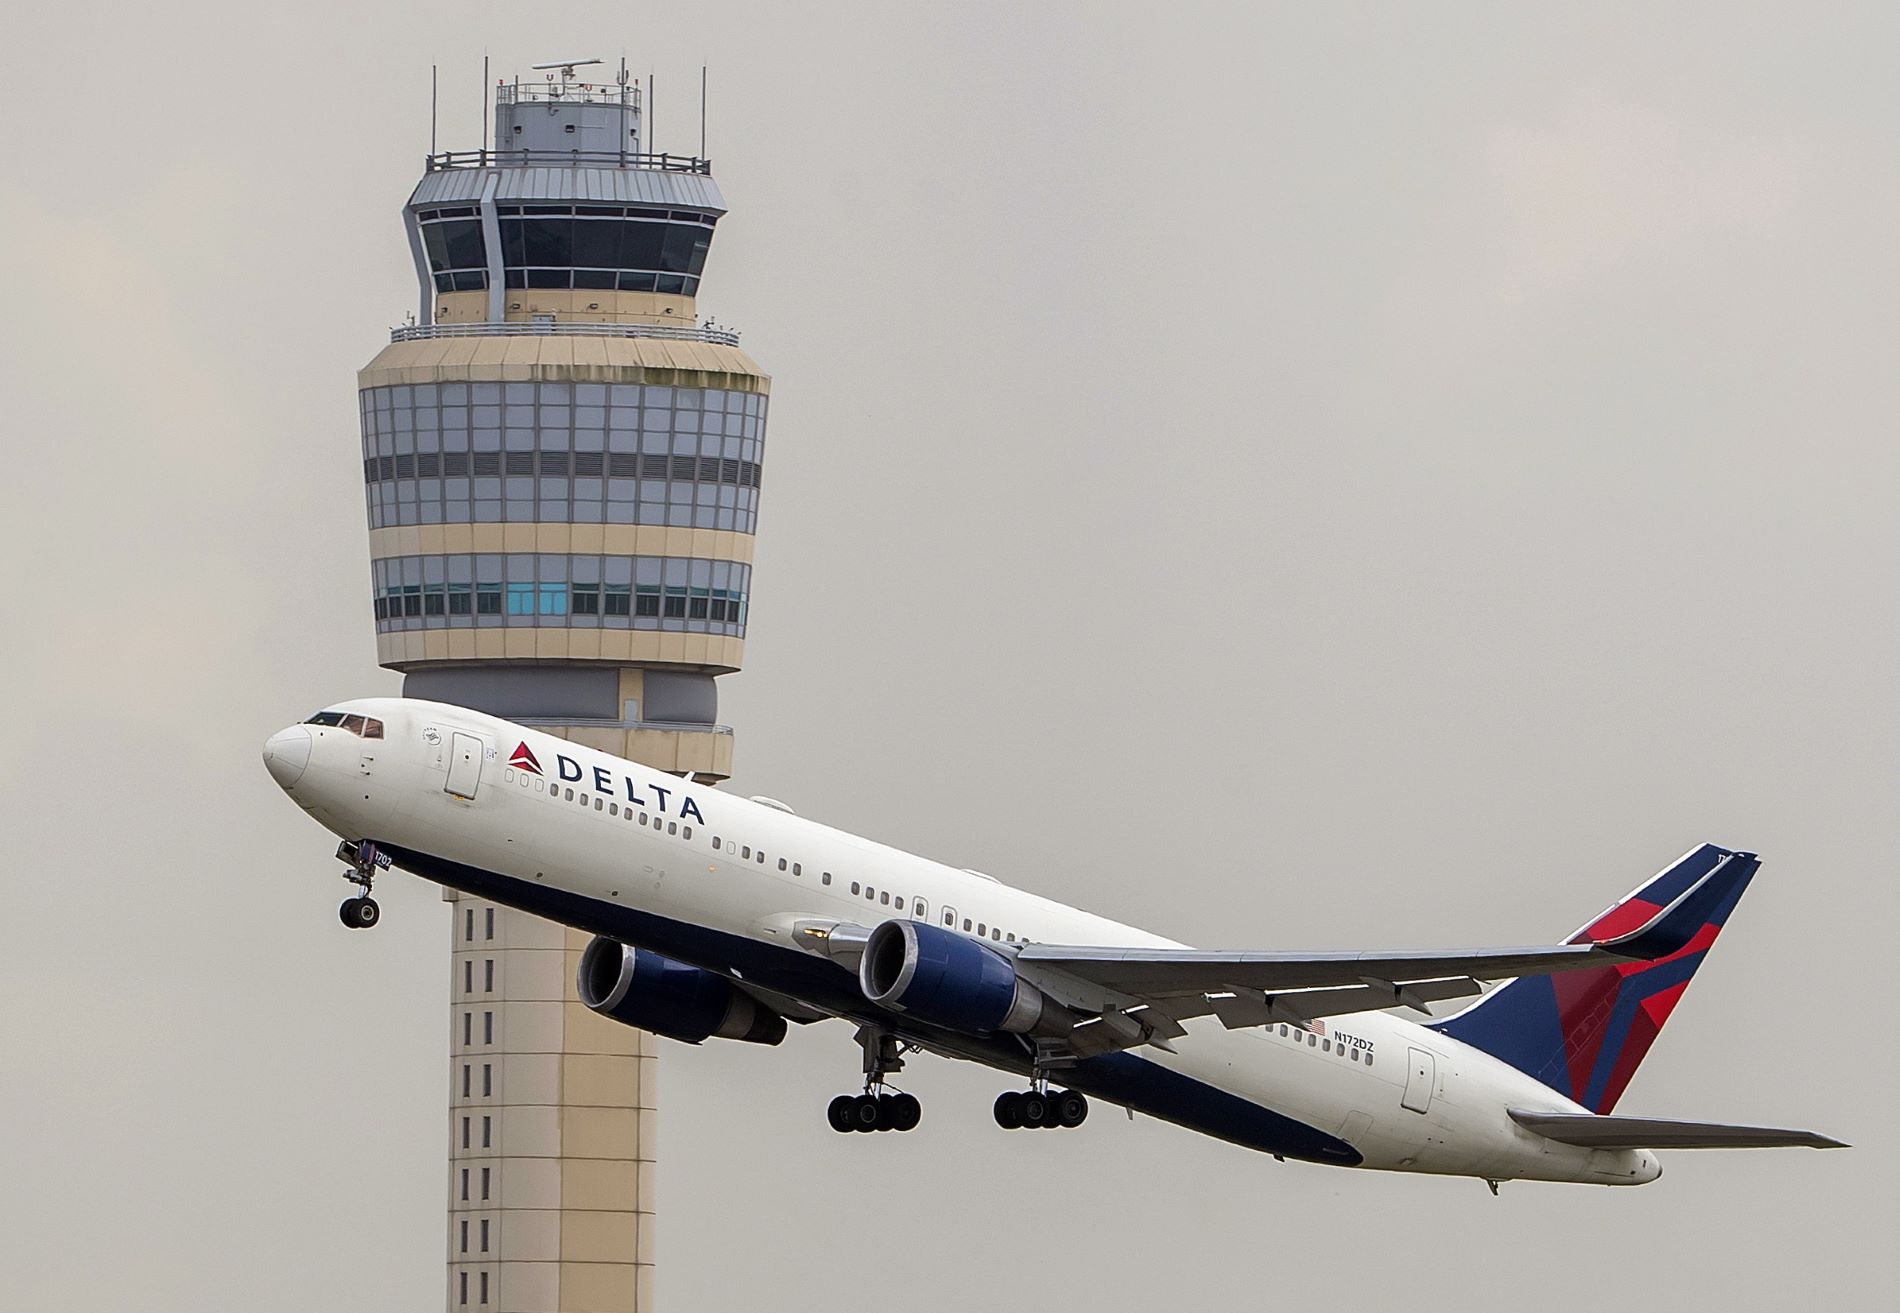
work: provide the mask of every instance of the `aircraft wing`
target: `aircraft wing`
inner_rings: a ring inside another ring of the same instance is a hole
[[[1607,939],[1535,947],[1343,953],[1297,953],[1027,945],[1016,956],[1017,969],[1061,1001],[1081,1011],[1099,1014],[1124,1045],[1154,1042],[1183,1034],[1179,1021],[1213,1013],[1229,1028],[1303,1022],[1315,1018],[1405,1005],[1424,1012],[1429,1002],[1477,994],[1479,981],[1508,979],[1662,958],[1684,949],[1724,889],[1710,874],[1633,931]],[[1094,1046],[1101,1038],[1076,1036]]]
[[[1183,1033],[1177,1022],[1212,1013],[1229,1029],[1280,1023],[1304,1024],[1312,1019],[1403,1006],[1426,1012],[1429,1003],[1479,994],[1479,981],[1515,978],[1632,960],[1592,944],[1456,952],[1337,953],[1319,954],[1099,948],[1028,945],[1017,955],[1017,969],[1062,1001],[1087,1013],[1117,1012],[1167,1037]]]
[[[1529,1130],[1561,1143],[1608,1150],[1647,1149],[1778,1147],[1849,1148],[1845,1143],[1808,1130],[1603,1115],[1537,1113],[1514,1108],[1507,1110],[1512,1120]]]

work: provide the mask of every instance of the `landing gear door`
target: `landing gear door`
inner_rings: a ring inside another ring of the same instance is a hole
[[[1428,1111],[1435,1083],[1435,1058],[1429,1051],[1411,1047],[1409,1057],[1410,1063],[1402,1103],[1403,1108],[1422,1114]]]
[[[477,735],[455,732],[452,737],[448,775],[445,784],[445,791],[453,796],[468,800],[475,798],[480,777],[484,750],[484,743]]]

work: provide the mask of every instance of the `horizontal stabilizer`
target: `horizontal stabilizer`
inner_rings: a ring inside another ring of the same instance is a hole
[[[1554,1114],[1509,1109],[1510,1118],[1527,1129],[1561,1143],[1606,1150],[1651,1149],[1803,1147],[1824,1148],[1849,1147],[1843,1142],[1806,1130],[1591,1114]]]

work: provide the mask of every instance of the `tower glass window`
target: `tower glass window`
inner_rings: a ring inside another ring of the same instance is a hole
[[[578,288],[696,295],[718,215],[702,211],[602,205],[523,204],[498,206],[505,283],[508,288]],[[433,270],[437,268],[437,250],[427,235],[432,228],[448,228],[453,218],[429,218],[449,211],[418,211]],[[469,253],[453,245],[447,231],[434,240],[441,247],[442,271],[460,268],[450,262]],[[475,236],[476,254],[481,253],[479,225]]]

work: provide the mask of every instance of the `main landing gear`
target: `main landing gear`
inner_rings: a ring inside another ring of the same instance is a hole
[[[903,1068],[903,1056],[909,1047],[889,1032],[866,1026],[859,1029],[857,1039],[864,1053],[865,1087],[861,1095],[839,1095],[829,1103],[826,1121],[837,1132],[908,1131],[914,1129],[921,1120],[921,1103],[911,1094],[885,1090],[885,1078]]]
[[[1033,1128],[1072,1128],[1080,1125],[1086,1120],[1089,1109],[1088,1099],[1080,1092],[1073,1090],[1051,1090],[1043,1083],[1039,1082],[1026,1092],[1007,1091],[997,1097],[993,1107],[993,1115],[998,1125],[1004,1129]]]
[[[370,895],[375,873],[391,866],[391,857],[368,840],[353,842],[346,840],[339,845],[336,856],[347,865],[342,877],[361,888],[361,893],[342,902],[339,908],[339,918],[343,925],[352,929],[366,929],[374,926],[380,921],[380,907]]]

